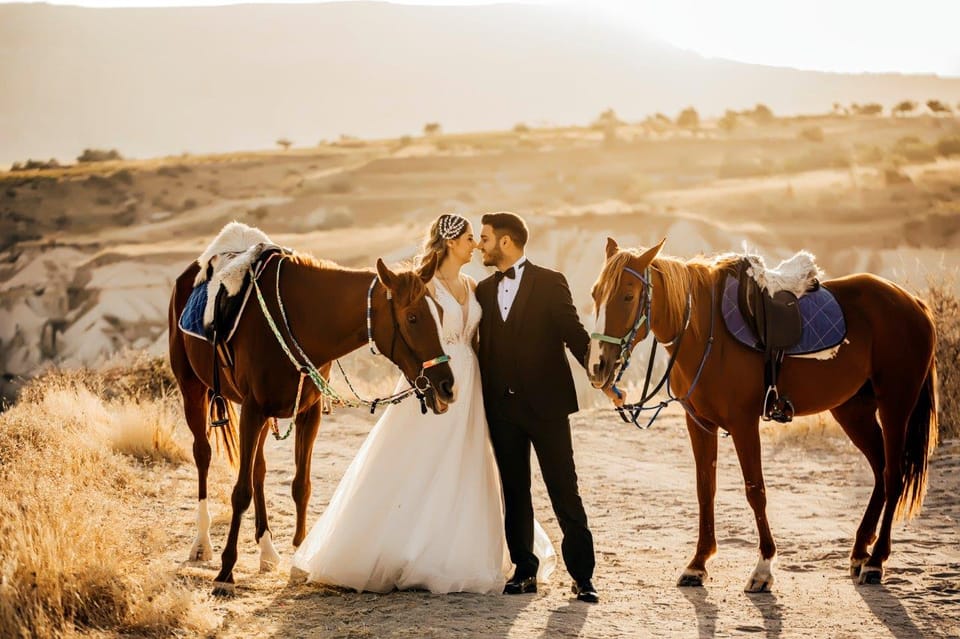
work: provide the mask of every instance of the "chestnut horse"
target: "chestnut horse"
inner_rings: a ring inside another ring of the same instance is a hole
[[[587,371],[595,388],[610,388],[622,364],[621,346],[604,340],[627,336],[635,325],[640,327],[624,351],[628,352],[651,331],[673,356],[679,337],[685,332],[670,375],[670,386],[687,411],[686,420],[695,460],[699,509],[699,537],[694,556],[679,579],[679,586],[701,586],[707,577],[706,564],[717,550],[714,522],[718,428],[726,430],[732,438],[743,475],[747,500],[754,512],[759,535],[760,559],[745,588],[748,592],[768,591],[773,581],[771,566],[777,549],[766,517],[766,496],[761,465],[759,421],[764,398],[763,355],[740,344],[725,330],[718,306],[725,274],[733,270],[740,256],[683,261],[658,255],[664,241],[649,250],[621,250],[613,239],[607,239],[607,260],[592,292],[597,311],[598,339],[591,340]],[[927,459],[938,438],[934,323],[928,306],[891,282],[870,274],[857,274],[821,283],[836,297],[845,315],[848,339],[831,359],[785,358],[777,386],[791,398],[798,416],[829,410],[872,467],[875,484],[850,554],[851,575],[863,583],[880,583],[891,548],[891,529],[893,520],[919,512],[926,492]],[[649,324],[636,321],[646,314]]]
[[[301,255],[270,260],[258,278],[270,316],[279,327],[284,313],[290,329],[282,334],[291,351],[294,339],[326,378],[330,362],[368,343],[369,334],[379,351],[387,355],[410,380],[417,380],[434,412],[443,412],[454,397],[454,376],[442,350],[433,303],[424,284],[432,277],[437,263],[428,264],[420,273],[408,271],[393,272],[378,259],[376,271],[349,269]],[[298,547],[306,535],[305,515],[311,489],[310,472],[312,451],[321,416],[324,395],[306,378],[298,399],[301,376],[280,345],[257,301],[251,295],[230,342],[234,353],[234,367],[219,369],[222,396],[241,406],[238,437],[235,417],[228,401],[229,422],[218,429],[229,456],[240,467],[232,496],[233,513],[215,593],[224,594],[232,592],[241,518],[253,497],[255,506],[256,540],[261,550],[261,571],[274,569],[280,561],[269,534],[263,484],[266,469],[263,448],[270,417],[294,418],[296,470],[291,489],[298,513],[293,544]],[[182,394],[186,419],[194,437],[193,451],[199,478],[199,532],[190,559],[212,559],[206,498],[211,449],[207,434],[207,419],[213,375],[212,345],[178,330],[178,320],[188,300],[199,267],[195,261],[177,278],[169,309],[169,344],[171,365]]]

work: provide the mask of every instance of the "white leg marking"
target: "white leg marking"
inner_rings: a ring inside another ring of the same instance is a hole
[[[259,541],[259,545],[261,553],[260,562],[260,572],[270,572],[274,570],[278,567],[280,559],[279,555],[275,549],[272,540],[272,532],[267,530]]]
[[[213,558],[212,546],[209,534],[210,526],[210,517],[208,511],[207,499],[199,500],[197,519],[198,533],[191,549],[188,561],[209,561]]]
[[[756,567],[746,585],[744,591],[752,593],[769,592],[774,582],[774,577],[772,573],[772,568],[773,558],[769,559],[760,558]]]

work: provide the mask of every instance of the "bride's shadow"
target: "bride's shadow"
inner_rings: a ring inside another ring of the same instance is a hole
[[[517,618],[535,599],[535,595],[509,596],[494,594],[485,595],[466,593],[436,595],[423,591],[395,591],[387,594],[361,593],[291,581],[254,616],[270,620],[271,632],[263,636],[284,637],[318,637],[351,635],[352,630],[362,629],[363,636],[386,637],[409,633],[416,628],[422,630],[424,635],[435,636],[491,637],[508,635]],[[569,627],[569,617],[565,617],[564,628]]]

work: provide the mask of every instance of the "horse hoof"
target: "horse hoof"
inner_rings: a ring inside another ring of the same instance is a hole
[[[213,557],[212,547],[208,545],[195,545],[191,550],[188,562],[195,562],[199,563],[211,561]]]
[[[268,531],[260,539],[258,543],[261,551],[260,558],[260,573],[272,572],[278,567],[280,560],[279,554],[276,551],[272,542],[272,533]]]
[[[215,581],[212,595],[218,597],[230,597],[235,595],[236,591],[236,587],[234,583],[231,583]]]
[[[861,571],[867,560],[868,559],[863,559],[859,560],[851,560],[850,569],[850,574],[851,578],[857,578],[861,575]]]
[[[679,577],[677,584],[678,587],[703,587],[707,577],[707,573],[705,572],[687,570]]]
[[[276,570],[279,562],[271,560],[265,559],[261,559],[260,566],[260,573],[265,573],[272,572]]]
[[[882,568],[874,567],[865,565],[861,568],[859,576],[858,583],[864,585],[878,585],[882,582],[883,570]]]
[[[751,579],[743,590],[747,593],[755,594],[760,593],[770,593],[773,581],[772,577],[765,580],[759,580]]]

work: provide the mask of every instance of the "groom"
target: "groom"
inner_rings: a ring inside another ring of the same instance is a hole
[[[595,603],[600,599],[591,581],[595,564],[593,541],[578,489],[568,415],[578,410],[575,388],[564,349],[565,345],[583,366],[590,339],[580,321],[563,274],[530,263],[523,254],[529,231],[523,219],[511,212],[484,214],[479,245],[485,266],[495,266],[498,271],[478,284],[475,293],[484,313],[479,328],[479,359],[484,398],[491,438],[502,481],[505,505],[505,531],[510,554],[516,569],[503,591],[508,594],[536,593],[538,560],[533,551],[534,519],[531,495],[530,445],[536,450],[543,477],[563,534],[562,552],[567,568],[574,580],[573,591],[581,601]]]

